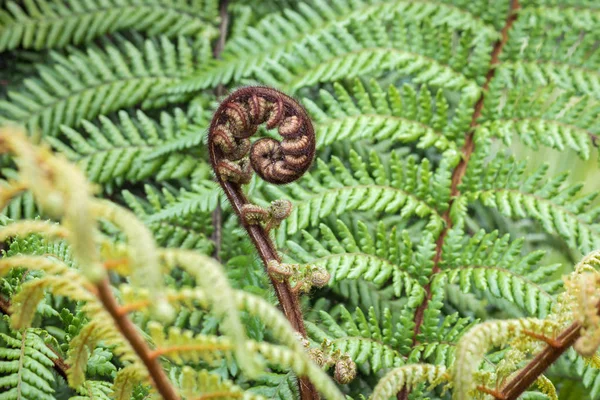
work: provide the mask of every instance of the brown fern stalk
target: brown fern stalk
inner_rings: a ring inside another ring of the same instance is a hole
[[[454,200],[460,193],[459,186],[466,172],[469,160],[475,149],[474,133],[484,106],[485,95],[491,82],[495,75],[495,68],[499,62],[499,58],[502,51],[509,38],[508,33],[517,18],[518,12],[520,5],[518,0],[511,0],[510,6],[505,24],[501,32],[501,37],[495,44],[491,54],[490,67],[486,75],[486,79],[482,88],[482,92],[475,105],[470,125],[470,129],[466,134],[465,142],[462,151],[462,159],[455,168],[452,175],[451,184],[451,193],[449,205],[442,217],[445,222],[445,226],[436,242],[436,249],[434,259],[434,265],[430,282],[432,281],[434,276],[440,272],[439,264],[441,260],[443,246],[447,233],[452,227],[452,221],[450,217],[450,211]],[[416,310],[414,319],[415,325],[413,339],[413,346],[417,344],[417,339],[423,322],[424,314],[432,295],[431,290],[431,284],[425,286],[426,295],[424,300]],[[406,400],[410,391],[403,389],[397,396],[398,400]]]
[[[268,266],[273,262],[280,263],[281,259],[265,227],[247,217],[245,210],[254,207],[247,199],[241,187],[250,181],[252,173],[256,172],[262,179],[274,184],[286,184],[299,178],[310,168],[315,152],[315,137],[312,123],[303,107],[293,99],[279,91],[265,87],[246,87],[237,90],[224,99],[215,113],[209,131],[208,141],[211,163],[219,183],[257,250],[260,257],[269,275],[283,312],[295,330],[305,337],[306,331],[297,293],[291,287],[289,281],[269,272]],[[281,142],[271,138],[261,138],[251,145],[249,139],[263,122],[268,129],[277,128],[283,138]],[[317,391],[306,378],[300,378],[301,399],[306,400],[319,398]]]
[[[152,353],[146,342],[140,335],[137,328],[129,318],[126,313],[122,312],[113,294],[107,277],[96,285],[98,298],[113,319],[121,333],[130,344],[147,369],[154,386],[164,400],[178,400],[179,396],[169,380],[157,357],[152,357]]]

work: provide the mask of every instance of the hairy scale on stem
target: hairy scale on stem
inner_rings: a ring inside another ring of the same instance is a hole
[[[288,280],[272,272],[268,265],[282,262],[268,232],[272,228],[272,223],[262,226],[257,216],[262,213],[248,201],[242,189],[242,185],[249,182],[254,171],[268,183],[285,184],[297,180],[308,170],[314,158],[316,145],[314,129],[308,114],[298,102],[281,92],[268,87],[245,87],[235,91],[222,101],[214,115],[208,132],[208,142],[211,164],[219,183],[257,250],[270,278],[284,313],[294,329],[306,338],[306,330],[297,292],[292,289]],[[267,129],[278,128],[278,132],[284,139],[280,142],[272,138],[261,138],[251,144],[249,138],[256,133],[259,125],[264,123]],[[300,378],[301,399],[317,399],[318,395],[313,385],[306,378]],[[281,215],[289,216],[289,210]]]

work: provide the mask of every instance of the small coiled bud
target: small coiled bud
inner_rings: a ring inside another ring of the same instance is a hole
[[[319,288],[326,286],[329,282],[330,276],[329,272],[323,268],[319,267],[315,267],[312,271],[310,275],[310,279],[312,286]]]
[[[292,277],[297,270],[297,265],[293,264],[289,264],[281,263],[275,260],[271,260],[268,262],[267,269],[268,273],[279,281],[283,281],[284,279]]]
[[[338,383],[343,384],[348,384],[356,377],[357,369],[355,362],[348,356],[344,355],[335,363],[334,378]]]
[[[243,220],[247,223],[251,225],[255,225],[263,223],[267,221],[269,217],[269,212],[262,207],[252,204],[244,204],[241,208],[242,216]]]
[[[320,367],[324,367],[330,363],[330,359],[329,358],[322,349],[318,348],[311,348],[308,352],[309,358],[310,358]]]

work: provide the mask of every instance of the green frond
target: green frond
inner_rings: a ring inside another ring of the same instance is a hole
[[[475,99],[478,94],[477,83],[475,79],[488,64],[490,54],[486,51],[489,40],[485,35],[464,30],[458,31],[447,25],[437,25],[429,19],[416,21],[405,19],[404,13],[397,13],[392,17],[390,25],[383,22],[381,17],[364,21],[353,20],[345,28],[339,28],[317,41],[311,38],[304,43],[297,44],[277,62],[269,61],[262,70],[255,72],[256,77],[267,84],[294,92],[298,89],[316,84],[367,75],[376,76],[389,71],[406,76],[411,76],[415,82],[457,91],[464,89]],[[435,49],[426,47],[433,37],[448,37],[461,36],[461,43],[454,47],[450,41],[435,43]]]
[[[485,161],[486,151],[482,150],[479,154],[476,153],[464,179],[461,191],[469,201],[479,200],[485,206],[494,208],[507,217],[518,218],[531,218],[539,223],[546,232],[560,236],[570,248],[585,254],[600,246],[600,229],[597,223],[597,217],[600,212],[600,208],[592,204],[599,192],[580,195],[583,184],[567,184],[568,171],[553,178],[546,177],[548,166],[543,166],[528,176],[525,175],[525,164],[501,157],[497,157],[489,163]]]
[[[560,280],[552,280],[548,278],[556,273],[561,266],[560,264],[540,266],[539,262],[544,255],[542,251],[534,252],[525,256],[521,255],[523,240],[518,240],[511,242],[508,234],[498,239],[498,231],[487,233],[482,230],[468,238],[463,235],[461,227],[450,230],[445,241],[442,254],[441,268],[445,269],[450,284],[457,283],[461,290],[466,293],[472,291],[473,287],[480,291],[489,292],[494,296],[508,300],[530,314],[536,315],[542,318],[548,314],[554,301],[553,292],[562,285]]]
[[[0,31],[0,51],[18,48],[37,49],[64,47],[69,44],[80,44],[89,42],[102,35],[128,29],[145,32],[149,35],[163,34],[170,37],[181,35],[193,36],[198,35],[215,36],[217,30],[213,24],[217,16],[218,2],[211,0],[177,0],[173,1],[159,0],[93,0],[72,4],[63,0],[31,0],[21,4],[15,1],[7,1],[0,13],[1,26]]]
[[[66,155],[69,160],[76,163],[86,174],[89,180],[106,185],[110,183],[121,185],[127,182],[138,182],[151,177],[160,180],[186,178],[198,167],[198,159],[187,154],[175,153],[150,159],[150,155],[165,144],[187,134],[189,130],[198,129],[190,120],[181,109],[176,109],[173,114],[163,112],[157,122],[138,109],[134,118],[125,111],[119,111],[119,125],[106,117],[100,116],[98,126],[86,120],[81,121],[83,133],[66,126],[61,126],[61,133],[65,136],[60,138],[47,136],[45,140],[55,149]]]
[[[294,259],[306,264],[323,266],[331,275],[330,285],[334,285],[339,281],[347,279],[360,279],[374,282],[379,288],[391,279],[395,295],[399,297],[404,293],[408,294],[412,301],[416,303],[422,300],[424,292],[419,282],[420,276],[416,268],[417,264],[411,255],[413,246],[406,232],[402,233],[399,238],[395,228],[386,238],[384,225],[379,223],[376,235],[372,235],[366,225],[361,222],[357,222],[357,230],[354,234],[349,227],[338,219],[335,232],[325,224],[320,225],[321,236],[317,239],[305,231],[302,232],[305,245],[300,247],[295,241],[288,241],[287,246],[291,250]]]
[[[177,195],[175,200],[168,203],[158,212],[148,216],[147,221],[151,223],[156,222],[190,219],[192,217],[196,218],[197,214],[212,212],[216,207],[221,195],[219,186],[213,181],[209,179],[192,184],[191,190],[182,189]]]
[[[502,54],[502,59],[508,61],[518,61],[523,60],[539,62],[549,62],[580,67],[590,70],[598,69],[600,65],[600,56],[595,45],[597,27],[600,22],[600,10],[586,8],[580,5],[564,5],[529,6],[525,4],[513,28],[508,42]]]
[[[461,113],[456,113],[448,119],[449,100],[442,89],[432,93],[426,86],[422,86],[418,94],[412,85],[406,84],[401,88],[390,86],[386,93],[375,80],[370,81],[366,89],[359,79],[355,81],[351,91],[346,90],[340,83],[333,83],[335,96],[324,90],[320,90],[320,101],[324,106],[319,106],[309,99],[304,99],[305,105],[315,120],[317,148],[321,148],[342,140],[354,141],[362,139],[377,141],[389,139],[394,142],[405,143],[417,142],[417,148],[435,147],[442,151],[453,146],[456,133],[468,129],[470,121],[464,120]]]
[[[102,47],[90,46],[87,51],[73,50],[67,55],[54,52],[50,54],[54,64],[39,66],[37,78],[29,78],[24,81],[22,90],[9,92],[6,100],[0,100],[0,118],[25,124],[31,132],[40,129],[43,136],[55,136],[59,131],[60,126],[78,127],[85,120],[90,120],[102,114],[141,104],[147,107],[152,105],[151,91],[157,91],[185,75],[195,60],[194,51],[184,37],[180,38],[176,46],[163,36],[160,40],[133,41],[117,38],[112,42],[105,41]]]
[[[541,144],[561,151],[567,148],[573,150],[584,160],[589,158],[599,133],[598,124],[598,116],[600,112],[600,101],[589,96],[573,96],[561,89],[551,88],[506,89],[497,84],[493,84],[490,90],[493,95],[489,102],[490,106],[483,111],[481,130],[489,131],[492,135],[501,137],[507,145],[510,145],[514,136],[518,136],[523,143],[536,149]]]
[[[330,314],[321,311],[320,319],[327,331],[321,330],[318,326],[307,322],[307,330],[310,337],[318,343],[326,343],[332,350],[341,352],[348,355],[358,365],[360,370],[366,374],[375,374],[383,368],[388,369],[404,365],[406,360],[395,348],[402,342],[401,333],[395,329],[391,314],[387,309],[386,319],[380,323],[376,319],[372,308],[367,316],[358,308],[353,315],[343,307],[339,307],[341,322],[336,322]]]
[[[0,333],[0,378],[0,386],[1,390],[0,399],[7,400],[55,400],[53,387],[55,380],[52,370],[54,365],[53,361],[57,356],[44,342],[40,335],[40,331],[35,329],[26,329],[21,333],[14,330],[9,333]]]
[[[438,385],[448,379],[445,367],[426,364],[413,364],[394,369],[381,379],[375,388],[372,398],[374,400],[387,400],[405,387],[411,388],[422,382],[427,382],[434,386]]]
[[[266,17],[255,27],[250,27],[245,34],[228,42],[222,56],[223,60],[215,62],[210,68],[197,72],[194,77],[172,87],[169,91],[173,93],[188,92],[240,80],[252,76],[266,83],[276,82],[293,90],[316,82],[331,81],[368,72],[402,68],[406,73],[413,74],[423,82],[434,82],[440,86],[458,88],[472,84],[466,76],[473,77],[478,69],[486,68],[489,57],[488,46],[497,36],[494,29],[469,13],[454,7],[426,2],[396,1],[385,3],[369,0],[350,1],[342,0],[331,4],[323,0],[319,0],[310,5],[300,3],[295,10],[288,9],[282,14],[273,14]],[[450,42],[443,43],[447,46],[444,52],[435,51],[434,41],[427,40],[436,37],[436,30],[445,35],[454,30],[462,30],[464,41],[453,55]],[[463,66],[468,58],[471,46],[475,48],[470,58],[470,67],[457,73],[449,65]],[[394,35],[388,36],[384,28],[385,24],[396,26]],[[415,31],[415,39],[401,32],[408,26]],[[423,48],[424,43],[430,43],[431,49]],[[441,56],[440,62],[431,60]]]
[[[363,160],[356,152],[351,151],[349,160],[350,168],[346,167],[342,160],[334,156],[328,163],[318,158],[316,167],[310,174],[306,174],[300,182],[291,184],[284,188],[269,186],[265,187],[271,198],[292,198],[294,208],[290,216],[283,222],[278,230],[280,235],[291,235],[304,228],[317,225],[320,220],[333,213],[339,215],[350,211],[373,212],[383,214],[398,213],[402,219],[407,220],[412,217],[417,217],[427,221],[426,229],[431,232],[440,232],[444,223],[439,212],[435,208],[436,199],[431,196],[431,186],[437,177],[431,170],[429,162],[425,160],[419,165],[413,157],[403,160],[393,151],[388,160],[382,160],[374,151],[370,153],[369,160]],[[444,174],[441,179],[447,179]]]

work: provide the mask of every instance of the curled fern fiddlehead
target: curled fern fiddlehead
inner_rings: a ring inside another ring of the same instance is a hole
[[[311,164],[315,153],[315,136],[312,124],[304,108],[292,98],[274,89],[263,87],[247,87],[235,91],[221,103],[214,116],[210,127],[209,140],[211,159],[220,182],[226,180],[235,183],[245,183],[249,178],[252,170],[269,183],[286,184],[296,180],[305,173]],[[280,142],[272,138],[262,138],[250,145],[249,138],[256,133],[257,127],[265,122],[267,129],[278,128],[278,132],[284,139]]]
[[[277,90],[265,87],[245,87],[234,92],[224,99],[214,114],[209,130],[208,141],[211,163],[218,181],[256,248],[274,287],[279,301],[284,313],[296,331],[306,337],[306,331],[301,309],[297,297],[299,293],[292,288],[288,279],[282,279],[282,275],[272,273],[274,265],[279,265],[281,260],[269,235],[269,230],[288,216],[291,209],[291,203],[285,200],[277,200],[269,210],[262,210],[248,201],[242,190],[242,185],[249,182],[254,171],[265,181],[275,184],[286,184],[298,179],[309,169],[315,154],[315,135],[312,123],[303,107],[292,98]],[[271,138],[261,138],[251,144],[249,138],[256,133],[259,125],[264,123],[269,130],[277,127],[279,134],[284,138],[281,142]],[[318,395],[312,384],[304,378],[300,381],[301,399],[318,399]]]

